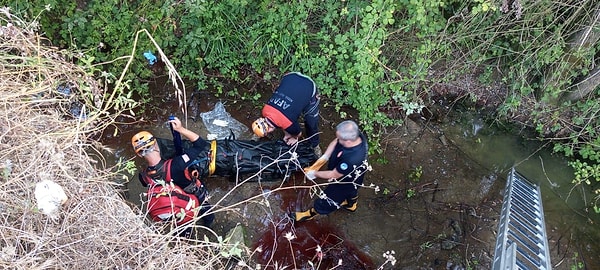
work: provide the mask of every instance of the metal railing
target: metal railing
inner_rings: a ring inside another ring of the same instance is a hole
[[[539,186],[531,182],[517,172],[513,167],[509,173],[505,191],[497,238],[496,241],[493,265],[493,270],[538,269],[551,269],[549,250],[544,220],[544,214]]]

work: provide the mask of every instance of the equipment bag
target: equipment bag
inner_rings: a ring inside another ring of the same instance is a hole
[[[200,205],[198,198],[193,194],[189,194],[171,181],[170,168],[172,160],[170,159],[159,165],[156,171],[146,172],[140,177],[141,182],[148,186],[147,198],[148,202],[147,210],[152,220],[157,221],[166,221],[175,220],[177,225],[182,225],[193,220],[197,213]]]
[[[172,182],[167,182],[164,184],[156,184],[149,187],[147,195],[148,203],[148,212],[153,221],[169,221],[174,220],[178,226],[185,224],[193,220],[197,213],[199,203],[195,195],[191,194],[188,194]]]

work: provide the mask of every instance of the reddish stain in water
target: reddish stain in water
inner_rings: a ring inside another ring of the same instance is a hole
[[[262,234],[254,244],[254,249],[260,248],[260,252],[256,253],[257,262],[263,265],[265,269],[273,269],[277,267],[287,266],[291,269],[330,269],[338,265],[341,259],[341,265],[334,269],[375,269],[374,265],[370,257],[362,252],[343,235],[335,226],[319,220],[313,220],[292,224],[291,219],[286,218],[275,222]],[[308,193],[308,189],[290,189],[281,191],[282,209],[286,211],[293,211],[301,206],[302,200]],[[294,236],[292,240],[288,240],[289,236]],[[313,268],[308,262],[312,262]]]
[[[311,183],[306,183],[300,178],[296,176],[298,175],[293,175],[282,187],[287,188],[278,192],[281,199],[281,203],[280,208],[286,212],[299,211],[306,210],[302,208],[308,208],[310,204],[303,204],[304,200],[309,197],[310,187]],[[278,187],[272,187],[273,190]]]

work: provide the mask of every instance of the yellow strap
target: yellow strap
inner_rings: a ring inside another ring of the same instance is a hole
[[[162,191],[164,192],[156,193],[155,192],[154,197],[157,198],[162,197],[160,196],[165,196],[169,195],[169,193]]]
[[[216,157],[217,141],[215,140],[214,139],[211,143],[210,155],[209,172],[209,176],[213,174],[215,172],[216,168]]]

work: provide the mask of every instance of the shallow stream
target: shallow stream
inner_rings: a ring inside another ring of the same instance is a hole
[[[598,215],[585,211],[583,201],[593,199],[588,191],[571,187],[572,173],[563,158],[552,155],[536,141],[524,141],[515,136],[497,132],[475,116],[457,114],[440,123],[414,122],[408,119],[405,125],[389,130],[382,141],[383,154],[369,157],[374,170],[368,174],[364,184],[378,186],[378,192],[373,188],[360,189],[359,209],[353,213],[341,210],[327,216],[293,226],[287,216],[288,212],[307,209],[313,200],[302,174],[298,172],[286,182],[251,182],[238,185],[229,179],[210,178],[207,182],[211,195],[211,202],[224,212],[218,212],[213,228],[221,236],[238,224],[244,225],[247,246],[256,251],[254,259],[264,265],[262,269],[273,269],[274,263],[309,269],[313,264],[320,269],[329,269],[342,262],[336,269],[376,269],[383,265],[383,269],[490,269],[497,226],[507,174],[512,166],[529,179],[537,182],[541,185],[552,260],[555,269],[568,269],[577,262],[584,262],[588,269],[600,269],[600,236],[597,229]],[[170,132],[164,123],[171,112],[177,114],[177,102],[166,97],[161,103],[147,108],[143,121],[122,127],[120,136],[106,139],[106,143],[117,150],[114,159],[134,157],[129,141],[131,135],[142,129],[149,130],[159,137],[170,138]],[[252,102],[224,100],[227,111],[237,120],[248,126],[260,112]],[[341,119],[328,107],[321,110],[322,124],[321,148],[334,137],[333,128]],[[127,187],[130,201],[139,206],[142,187],[133,175]],[[200,111],[209,111],[217,100],[204,94],[197,105]],[[206,138],[207,132],[202,122],[189,120],[188,127]],[[228,206],[253,196],[260,198],[228,209]],[[394,266],[384,257],[385,253],[393,255],[397,261]],[[139,158],[135,160],[141,170],[143,161]],[[295,237],[291,240],[284,236],[289,233]],[[251,137],[249,133],[240,139]]]

